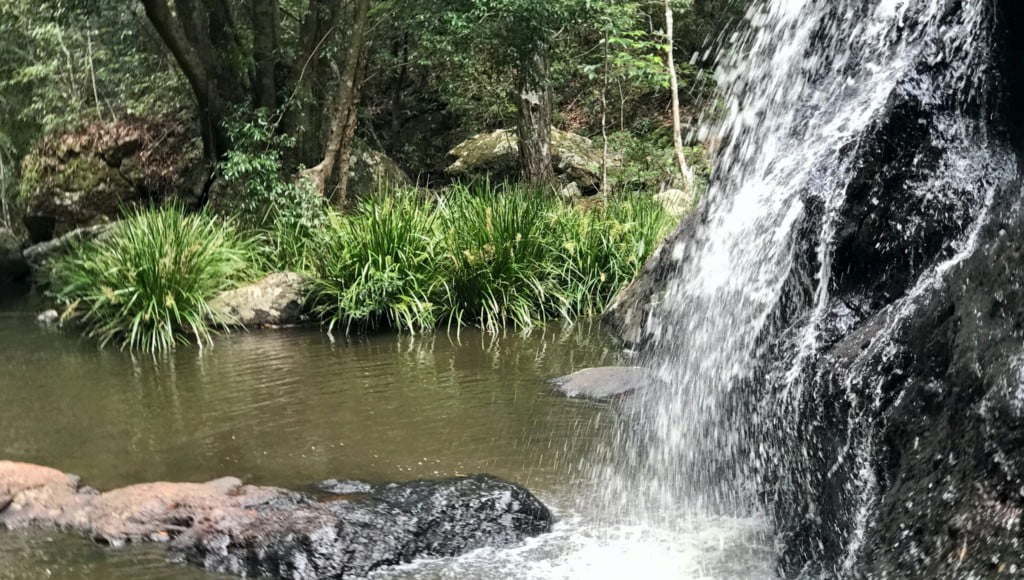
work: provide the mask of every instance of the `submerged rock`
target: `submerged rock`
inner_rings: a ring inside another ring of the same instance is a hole
[[[210,302],[210,307],[220,320],[230,320],[231,324],[246,327],[258,327],[300,324],[309,280],[301,275],[290,272],[281,272],[271,274],[259,281],[250,285],[224,292]]]
[[[663,383],[658,377],[648,370],[641,367],[628,367],[607,366],[584,369],[565,376],[551,379],[558,392],[570,398],[582,398],[600,400],[625,396],[637,390]]]
[[[395,484],[359,500],[318,502],[309,496],[274,487],[245,485],[236,478],[224,478],[206,483],[151,483],[134,485],[102,493],[81,485],[78,477],[49,468],[29,464],[0,461],[0,528],[11,530],[42,526],[82,533],[99,542],[116,546],[131,542],[169,542],[171,557],[212,571],[239,575],[302,579],[361,577],[376,569],[426,556],[455,556],[480,547],[503,547],[551,530],[551,512],[525,488],[487,475]]]
[[[52,326],[57,325],[60,321],[60,314],[54,309],[48,309],[39,313],[36,318],[37,323],[44,326]]]
[[[345,495],[366,494],[374,491],[374,486],[365,482],[353,480],[345,480],[329,479],[315,484],[317,489],[324,492],[337,495]]]

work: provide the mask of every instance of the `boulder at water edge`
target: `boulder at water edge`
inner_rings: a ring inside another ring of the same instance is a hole
[[[258,327],[292,325],[300,323],[309,282],[307,278],[293,272],[281,272],[271,274],[258,282],[236,289],[224,292],[210,302],[210,307],[220,320],[230,320],[231,324],[246,327]]]
[[[102,492],[80,485],[79,478],[50,468],[29,464],[0,461],[0,529],[14,530],[32,527],[51,527],[84,534],[101,543],[118,546],[131,542],[169,542],[171,557],[215,572],[294,579],[347,578],[364,576],[374,570],[428,556],[454,556],[482,547],[505,547],[550,530],[553,514],[525,488],[487,475],[392,485],[361,497],[319,501],[307,495],[273,487],[245,485],[233,477],[205,483],[148,483]]]

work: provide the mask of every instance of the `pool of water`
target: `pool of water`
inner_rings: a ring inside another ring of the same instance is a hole
[[[524,484],[556,510],[560,520],[554,533],[508,551],[478,551],[461,558],[420,562],[376,575],[381,578],[567,578],[624,577],[640,571],[648,578],[763,578],[770,574],[761,523],[751,519],[686,521],[670,533],[638,526],[595,524],[587,509],[594,487],[588,466],[596,446],[608,441],[616,428],[616,412],[611,406],[564,399],[553,394],[544,380],[589,366],[622,362],[596,327],[546,328],[527,335],[486,336],[474,331],[413,337],[388,334],[334,340],[313,328],[226,334],[217,338],[213,349],[182,348],[168,357],[134,356],[37,327],[31,303],[0,304],[0,458],[43,464],[81,475],[86,484],[102,489],[155,480],[203,481],[231,474],[253,483],[298,488],[329,478],[383,482],[487,472]],[[159,545],[106,549],[74,536],[38,531],[26,534],[0,533],[0,579],[59,578],[212,578],[218,576],[167,563]]]

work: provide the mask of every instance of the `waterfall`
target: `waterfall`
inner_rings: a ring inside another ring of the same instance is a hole
[[[771,515],[783,546],[783,568],[790,573],[855,574],[859,555],[877,511],[880,489],[877,461],[881,416],[888,394],[876,366],[900,357],[894,336],[931,290],[944,284],[948,273],[973,252],[993,199],[1017,173],[1014,158],[988,128],[992,106],[993,3],[985,0],[769,0],[754,4],[723,59],[719,81],[725,92],[728,114],[721,126],[722,147],[709,191],[695,219],[685,221],[656,259],[670,264],[668,280],[644,323],[645,361],[669,386],[642,392],[617,444],[608,450],[599,475],[604,503],[621,516],[664,529],[709,518]],[[829,366],[843,340],[867,324],[877,327],[840,370]]]

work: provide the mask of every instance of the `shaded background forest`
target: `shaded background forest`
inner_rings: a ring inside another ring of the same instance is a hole
[[[9,220],[23,158],[48,135],[72,133],[90,125],[117,123],[179,125],[185,135],[203,144],[203,151],[164,151],[168,155],[197,155],[212,169],[233,151],[278,157],[284,174],[304,168],[335,169],[357,142],[389,156],[416,184],[445,184],[449,149],[474,133],[517,125],[517,94],[537,86],[551,99],[551,122],[554,127],[592,137],[607,133],[615,150],[625,155],[644,186],[671,180],[671,162],[664,152],[670,144],[670,101],[664,65],[664,13],[662,3],[583,0],[336,1],[332,0],[149,0],[128,3],[97,0],[3,0],[0,9],[0,150],[5,218]],[[713,58],[728,25],[742,15],[742,3],[725,0],[678,2],[674,34],[684,114],[691,144],[701,144],[700,119],[714,103]]]

